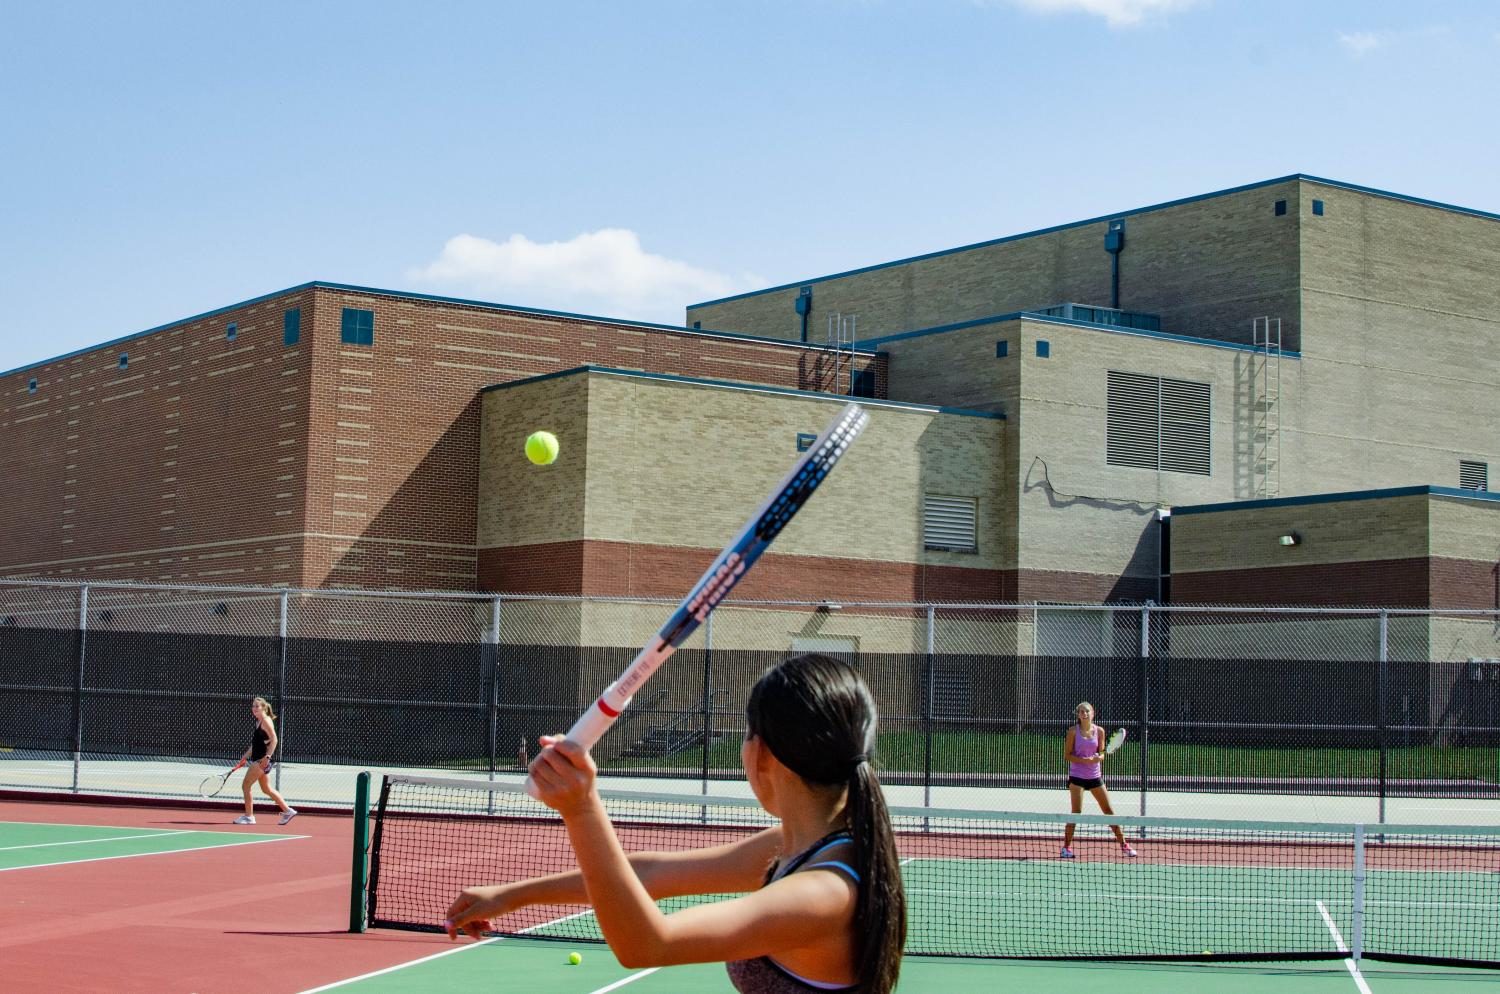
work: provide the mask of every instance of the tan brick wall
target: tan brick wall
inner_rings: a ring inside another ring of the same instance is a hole
[[[1165,331],[1248,343],[1252,317],[1267,314],[1282,316],[1288,341],[1294,347],[1298,336],[1298,182],[1292,181],[1145,210],[1124,211],[1112,216],[1126,219],[1126,245],[1120,259],[1120,307],[1161,314]],[[1102,248],[1107,219],[885,265],[848,275],[812,281],[811,338],[825,338],[828,314],[857,314],[861,339],[866,339],[1067,302],[1110,305],[1110,255]],[[687,310],[688,319],[710,327],[772,337],[794,337],[798,332],[793,307],[801,288],[791,287]],[[1273,214],[1276,200],[1290,200],[1286,216]]]
[[[1087,592],[1113,592],[1119,578],[1131,578],[1121,591],[1125,599],[1154,595],[1158,566],[1157,508],[1233,499],[1237,495],[1237,406],[1243,402],[1236,392],[1237,369],[1244,353],[1026,319],[1020,323],[1019,367],[1022,380],[1017,442],[1019,570],[1037,577],[1021,594],[1046,599],[1087,600]],[[1204,476],[1106,465],[1107,373],[1110,369],[1210,383],[1212,475]],[[1065,581],[1066,573],[1093,575],[1093,582]],[[1037,357],[1037,342],[1048,341],[1050,358]]]
[[[1172,568],[1174,578],[1197,571],[1275,567],[1302,567],[1310,565],[1425,558],[1428,554],[1428,496],[1419,494],[1387,498],[1296,504],[1174,516],[1172,524]],[[1300,533],[1303,542],[1295,546],[1280,546],[1278,537],[1293,531]]]
[[[1500,221],[1315,183],[1302,184],[1303,323],[1306,329],[1301,377],[1282,405],[1290,451],[1283,494],[1414,485],[1457,486],[1460,459],[1500,464],[1500,447],[1492,426],[1500,421],[1500,355],[1483,344],[1500,336],[1500,284],[1492,276],[1500,267]],[[1325,215],[1313,217],[1309,203],[1315,198],[1325,201]]]
[[[1429,500],[1427,507],[1430,532],[1430,548],[1432,556],[1477,561],[1493,564],[1500,560],[1500,501],[1485,499],[1468,499],[1433,495]]]
[[[486,556],[503,548],[503,558],[519,563],[520,546],[548,543],[547,560],[574,563],[585,575],[573,584],[557,577],[538,577],[548,590],[624,594],[683,592],[795,462],[797,433],[819,433],[843,401],[667,380],[587,373],[487,392],[484,440],[486,498],[481,555],[484,573],[507,585],[525,583],[538,559],[521,572]],[[830,480],[777,540],[773,558],[805,576],[765,585],[760,597],[790,596],[788,583],[816,597],[867,587],[889,599],[914,596],[927,569],[975,577],[977,596],[998,595],[1008,515],[996,483],[1003,457],[1003,421],[872,403],[870,426]],[[584,468],[541,473],[507,455],[518,437],[510,412],[540,405],[563,424],[581,424],[580,412],[559,413],[563,399],[587,406],[582,446],[561,437],[565,456]],[[979,497],[979,554],[971,555],[922,549],[920,506],[922,493]],[[573,493],[587,493],[583,519],[588,548],[563,551],[579,525]],[[506,519],[512,506],[527,528],[514,528]],[[752,578],[758,583],[775,571],[763,566]],[[568,395],[563,380],[587,381]]]
[[[1245,508],[1174,516],[1172,528],[1173,599],[1181,602],[1228,603],[1347,604],[1490,610],[1500,606],[1496,576],[1500,545],[1500,505],[1493,501],[1418,494],[1365,499]],[[1295,532],[1302,538],[1298,546],[1280,546],[1278,536]]]
[[[596,378],[585,375],[568,375],[483,392],[482,396],[483,418],[481,431],[478,506],[478,543],[481,548],[575,541],[585,537],[585,510],[591,454],[589,440],[590,388]],[[559,456],[552,464],[533,465],[524,454],[524,439],[537,430],[551,431],[559,440]]]

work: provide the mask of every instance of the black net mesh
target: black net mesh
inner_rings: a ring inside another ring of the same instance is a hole
[[[1488,922],[1500,900],[1500,828],[1405,828],[1077,816],[1072,860],[1059,858],[1064,817],[898,808],[892,809],[909,905],[908,954],[1023,958],[1332,959],[1359,953],[1365,957],[1500,966],[1500,941]],[[513,786],[389,776],[383,785],[374,828],[367,908],[372,925],[438,931],[449,903],[467,886],[508,882],[571,869],[576,865],[563,825],[556,815]],[[605,804],[626,851],[678,850],[722,844],[773,824],[753,799],[608,792]],[[601,941],[597,923],[585,905],[553,905],[523,908],[491,923],[498,932],[577,941]],[[1112,823],[1132,842],[1132,857],[1114,841]],[[668,911],[713,898],[664,899]]]

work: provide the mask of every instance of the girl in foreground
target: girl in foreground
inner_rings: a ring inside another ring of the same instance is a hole
[[[476,938],[489,928],[488,919],[530,904],[589,903],[618,962],[629,968],[724,960],[736,989],[744,994],[799,994],[828,991],[888,994],[896,985],[905,938],[906,915],[896,847],[881,788],[870,761],[875,742],[876,710],[868,688],[852,667],[829,656],[811,654],[794,657],[764,673],[750,694],[742,759],[754,796],[782,823],[748,838],[708,849],[625,855],[595,789],[596,768],[589,754],[559,736],[548,736],[529,770],[543,802],[562,814],[580,869],[521,882],[465,889],[451,905],[445,924],[451,938],[463,931]],[[736,892],[741,897],[664,914],[653,902],[662,897]]]

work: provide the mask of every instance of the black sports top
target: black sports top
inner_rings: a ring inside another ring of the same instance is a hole
[[[256,721],[252,738],[250,759],[253,761],[265,758],[267,754],[270,738],[264,727]]]
[[[768,956],[753,959],[727,962],[726,966],[732,983],[741,994],[823,994],[827,992],[850,991],[857,989],[857,985],[837,985],[808,980],[793,973]],[[838,831],[827,836],[793,859],[772,870],[768,875],[767,884],[802,869],[832,869],[846,874],[858,885],[860,881],[859,874],[853,867],[834,856],[830,858],[820,858],[826,850],[850,845],[852,840],[848,831]]]

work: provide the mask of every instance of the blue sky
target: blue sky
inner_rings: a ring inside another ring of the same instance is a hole
[[[1495,95],[1500,92],[1500,3],[1328,0],[556,0],[532,2],[71,3],[13,0],[0,42],[0,371],[314,279],[678,324],[688,303],[1299,172],[1500,213]]]

